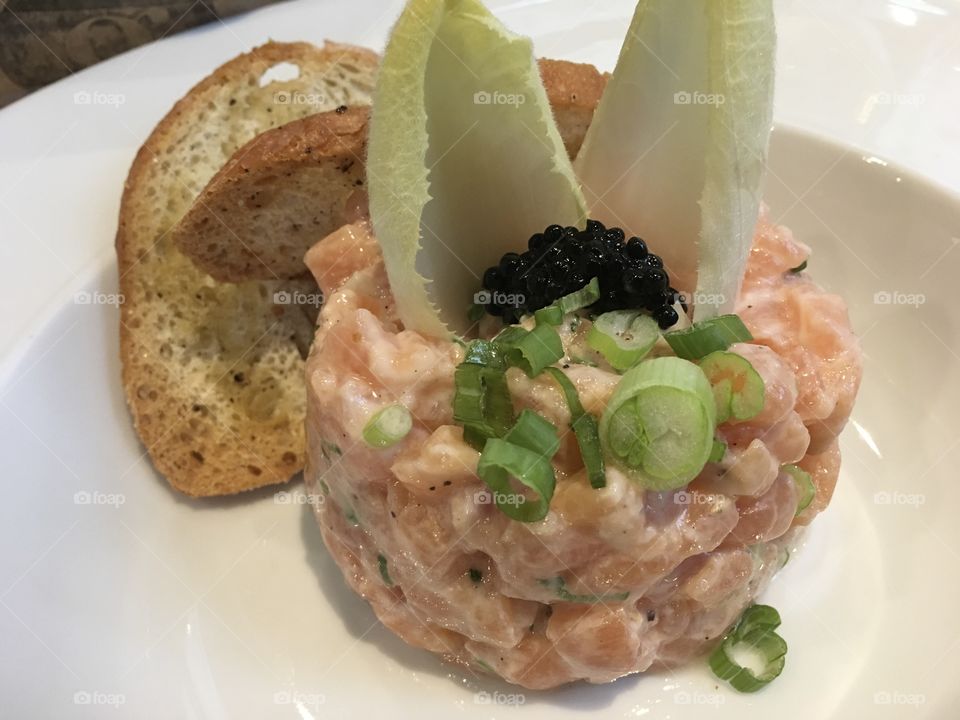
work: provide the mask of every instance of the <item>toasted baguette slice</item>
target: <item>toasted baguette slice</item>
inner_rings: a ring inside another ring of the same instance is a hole
[[[306,272],[302,256],[310,246],[346,223],[347,199],[364,185],[368,111],[366,107],[345,108],[314,115],[261,134],[240,148],[208,184],[192,207],[171,232],[172,241],[214,279],[225,282],[239,282],[250,279],[296,278]]]
[[[286,481],[303,466],[305,397],[303,359],[312,335],[317,296],[313,283],[297,281],[217,284],[173,245],[169,232],[232,154],[257,134],[316,112],[338,107],[369,104],[379,58],[369,50],[327,43],[322,49],[305,43],[268,43],[225,64],[191,90],[157,126],[136,157],[125,185],[116,240],[121,292],[124,296],[120,333],[123,384],[136,429],[157,469],[177,489],[194,497],[229,494]],[[297,79],[268,83],[264,74],[274,66],[288,63],[300,68]]]
[[[171,232],[174,243],[202,269],[220,282],[239,282],[254,279],[296,278],[304,274],[303,256],[312,245],[347,222],[352,209],[349,198],[364,184],[367,110],[358,108],[324,113],[264,133],[240,148],[204,189],[199,198]],[[540,70],[565,148],[572,159],[578,153],[607,80],[594,66],[554,60],[539,60]]]

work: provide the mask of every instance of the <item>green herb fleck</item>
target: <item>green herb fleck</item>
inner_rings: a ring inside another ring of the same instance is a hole
[[[379,572],[385,584],[389,587],[394,585],[393,581],[388,571],[388,567],[387,558],[382,554],[378,554],[378,560]]]
[[[477,583],[481,582],[483,577],[482,572],[474,568],[470,568],[469,572],[469,576],[472,582]]]
[[[790,273],[797,274],[803,272],[807,267],[808,261],[804,260],[800,265],[789,270]]]
[[[602,594],[604,595],[588,594],[582,595],[570,593],[567,589],[564,578],[558,576],[554,578],[538,580],[538,583],[554,591],[561,600],[577,603],[618,602],[625,600],[629,597],[629,592]]]
[[[326,440],[321,440],[321,449],[324,456],[328,459],[333,455],[341,456],[342,454],[341,448],[336,444]]]

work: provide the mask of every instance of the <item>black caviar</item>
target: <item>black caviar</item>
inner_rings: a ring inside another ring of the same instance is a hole
[[[487,269],[483,276],[483,306],[487,313],[501,318],[507,323],[515,323],[522,316],[549,305],[565,295],[583,288],[594,277],[599,279],[600,299],[588,308],[597,313],[620,309],[641,309],[652,315],[662,329],[671,328],[679,319],[673,305],[679,298],[677,291],[672,288],[661,258],[650,252],[643,240],[636,237],[626,238],[622,229],[606,227],[597,220],[588,220],[585,229],[552,225],[529,239],[527,252],[505,254],[498,264]]]

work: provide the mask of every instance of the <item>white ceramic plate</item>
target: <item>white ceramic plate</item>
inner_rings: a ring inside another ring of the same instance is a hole
[[[960,529],[952,510],[960,504],[955,468],[960,462],[960,318],[955,311],[960,261],[960,181],[960,139],[957,135],[960,17],[955,2],[859,2],[843,12],[827,2],[780,2],[780,87],[767,197],[773,213],[815,249],[810,270],[821,283],[846,296],[867,355],[862,394],[843,442],[844,465],[835,500],[764,598],[780,609],[790,650],[785,674],[760,695],[740,696],[717,683],[700,662],[674,674],[650,674],[603,686],[578,685],[549,693],[525,693],[496,682],[465,679],[390,635],[347,588],[323,547],[307,507],[268,490],[235,500],[190,501],[173,494],[153,471],[131,428],[118,380],[115,268],[111,249],[121,184],[136,148],[173,101],[217,64],[266,39],[334,39],[380,46],[399,3],[343,1],[286,4],[151,45],[70,78],[0,112],[0,282],[3,288],[0,335],[0,474],[7,488],[0,516],[0,692],[6,717],[226,718],[493,717],[567,718],[596,713],[605,717],[954,718],[960,702],[960,621]],[[492,4],[512,28],[534,35],[540,54],[612,65],[631,8],[629,2],[519,1]],[[113,104],[75,104],[75,93],[114,95]],[[921,171],[936,185],[900,167]]]

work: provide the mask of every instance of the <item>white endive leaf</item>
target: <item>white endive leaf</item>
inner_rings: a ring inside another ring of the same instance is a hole
[[[441,337],[468,328],[467,313],[484,271],[508,251],[522,252],[530,235],[553,223],[571,225],[583,222],[586,206],[554,122],[529,40],[509,33],[477,0],[410,0],[394,28],[382,62],[373,104],[367,168],[371,215],[400,317],[406,328]]]
[[[775,31],[771,0],[640,0],[614,71],[575,164],[593,216],[646,239],[652,251],[661,255],[674,286],[693,294],[698,321],[731,310],[737,297],[759,210],[761,184],[772,117],[774,73]]]

